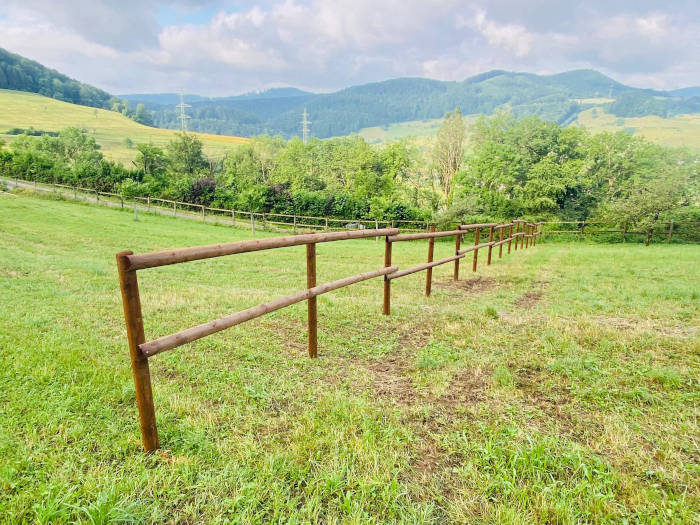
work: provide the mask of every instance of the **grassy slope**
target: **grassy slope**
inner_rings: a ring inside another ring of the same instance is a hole
[[[69,126],[75,126],[87,129],[95,138],[108,158],[125,162],[132,160],[136,153],[135,148],[129,149],[124,144],[124,138],[129,138],[135,143],[151,143],[163,147],[174,137],[175,131],[145,126],[139,124],[115,112],[67,103],[35,94],[8,90],[0,90],[0,137],[11,140],[15,137],[1,134],[14,127],[25,129],[31,126],[38,130],[49,131],[56,131]],[[246,141],[246,138],[206,134],[197,134],[203,142],[206,152],[211,155],[221,155],[229,148]]]
[[[578,123],[594,132],[611,131],[621,131],[627,129],[633,129],[635,134],[657,143],[673,147],[689,147],[693,149],[700,149],[700,114],[682,115],[670,118],[663,118],[655,116],[651,116],[632,118],[619,118],[605,112],[601,107],[596,110],[590,109],[583,112],[578,116]]]
[[[657,143],[673,147],[679,147],[683,146],[695,149],[700,148],[700,114],[682,115],[666,119],[654,116],[634,118],[619,118],[606,113],[600,106],[595,111],[598,115],[594,115],[594,109],[590,109],[581,113],[577,122],[595,133],[606,131],[622,131],[626,129],[633,129],[634,133]],[[374,143],[381,143],[404,138],[412,137],[417,144],[424,145],[436,135],[443,119],[397,123],[386,126],[371,127],[360,130],[359,134],[369,142]],[[602,104],[613,99],[583,99],[581,101]],[[476,116],[465,116],[465,122],[469,125],[476,121]]]
[[[130,213],[32,197],[0,195],[0,485],[0,513],[8,522],[118,519],[187,522],[384,522],[561,523],[635,520],[691,523],[699,518],[698,405],[700,246],[547,244],[511,256],[479,271],[482,280],[449,287],[451,267],[436,268],[433,297],[422,297],[423,273],[394,282],[392,316],[381,317],[381,280],[370,281],[320,297],[320,359],[305,359],[305,306],[300,304],[151,359],[156,408],[163,450],[149,457],[139,452],[139,435],[114,259],[120,249],[147,250],[248,238],[249,232],[142,214],[136,223]],[[159,336],[300,289],[305,284],[303,246],[148,270],[139,274],[147,337]],[[382,266],[383,243],[371,240],[319,245],[319,283]],[[405,243],[394,248],[394,261],[403,267],[425,259],[425,243]],[[450,255],[452,243],[436,245],[436,258]],[[463,278],[472,279],[468,262],[463,264]]]

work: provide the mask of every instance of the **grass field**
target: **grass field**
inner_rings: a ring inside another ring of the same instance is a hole
[[[601,108],[594,108],[582,112],[578,118],[578,123],[594,132],[628,130],[653,142],[673,147],[688,147],[696,150],[700,149],[700,114],[682,115],[669,118],[663,118],[655,116],[651,116],[632,118],[620,118],[607,113]]]
[[[472,276],[465,261],[460,285],[451,284],[451,267],[436,268],[433,297],[423,297],[423,273],[393,282],[392,316],[381,317],[381,280],[369,281],[319,297],[319,360],[305,358],[305,304],[299,304],[150,359],[162,451],[152,455],[142,454],[114,257],[119,250],[145,251],[249,238],[250,232],[145,214],[135,223],[132,213],[30,196],[0,194],[0,514],[3,522],[336,523],[697,523],[700,515],[698,404],[700,400],[700,246],[658,245],[543,244],[511,255]],[[139,274],[147,339],[166,334],[301,289],[305,284],[303,246],[145,270]],[[370,240],[318,245],[318,283],[381,267],[384,243]],[[393,259],[401,268],[425,259],[425,243],[397,244]],[[453,243],[436,244],[436,258],[450,255]]]
[[[97,141],[106,157],[117,161],[128,162],[134,159],[137,152],[135,148],[127,148],[124,141],[127,137],[135,143],[152,143],[163,148],[174,136],[177,131],[144,126],[116,112],[72,104],[30,93],[0,89],[0,137],[10,142],[16,137],[5,133],[12,128],[26,129],[30,127],[44,131],[59,131],[65,127],[74,126],[86,129]],[[196,133],[203,143],[205,151],[208,155],[221,156],[229,149],[249,140],[241,137],[237,137]]]

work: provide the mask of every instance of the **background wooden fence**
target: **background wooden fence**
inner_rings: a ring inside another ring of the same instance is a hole
[[[459,261],[469,253],[473,253],[472,271],[477,271],[479,249],[488,249],[486,265],[492,264],[493,249],[498,247],[498,258],[503,256],[503,246],[507,244],[507,254],[512,250],[525,249],[535,245],[541,232],[540,225],[517,220],[504,224],[495,223],[462,225],[456,230],[435,232],[403,233],[397,228],[360,229],[340,232],[312,233],[179,249],[135,255],[130,251],[119,252],[116,256],[134,381],[144,450],[151,451],[159,447],[148,360],[152,356],[302,301],[307,301],[308,355],[314,359],[318,353],[316,296],[376,277],[384,277],[382,314],[390,315],[391,293],[391,281],[421,271],[426,271],[426,296],[430,296],[433,267],[454,262],[453,279],[459,280]],[[137,275],[140,270],[203,259],[300,245],[306,245],[307,288],[302,291],[225,316],[219,319],[149,341],[145,337]],[[385,240],[384,267],[319,285],[316,281],[316,244],[320,243],[383,236]],[[397,242],[408,242],[428,239],[427,263],[403,270],[392,264],[392,245]],[[455,255],[433,261],[435,238],[455,237]],[[462,237],[469,231],[474,231],[474,244],[465,248],[461,247]],[[488,232],[488,242],[481,242],[481,232]]]

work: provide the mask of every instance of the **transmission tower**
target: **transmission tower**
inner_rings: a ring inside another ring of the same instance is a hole
[[[182,92],[180,94],[180,103],[174,107],[179,110],[178,120],[180,121],[181,132],[187,131],[187,121],[190,117],[185,113],[185,109],[192,106],[184,103],[184,96]]]
[[[310,129],[309,126],[312,123],[308,119],[308,114],[306,108],[304,108],[301,124],[302,126],[302,138],[303,144],[307,143],[309,136]]]

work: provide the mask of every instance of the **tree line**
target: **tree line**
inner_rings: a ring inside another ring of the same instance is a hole
[[[622,132],[593,134],[579,127],[566,127],[534,117],[520,119],[507,112],[480,118],[468,131],[459,110],[447,114],[437,135],[430,145],[420,148],[407,139],[376,147],[357,136],[303,142],[296,137],[288,141],[279,136],[257,136],[220,157],[207,157],[196,134],[178,133],[164,149],[150,144],[136,144],[137,156],[129,167],[105,159],[94,139],[83,130],[68,127],[56,136],[19,135],[9,147],[0,150],[0,168],[5,175],[46,182],[64,182],[132,196],[152,196],[223,208],[251,211],[334,217],[347,219],[370,218],[381,220],[431,220],[445,229],[459,222],[497,221],[520,217],[532,220],[603,220],[626,229],[645,228],[659,220],[700,220],[699,155],[687,150],[666,148]]]

